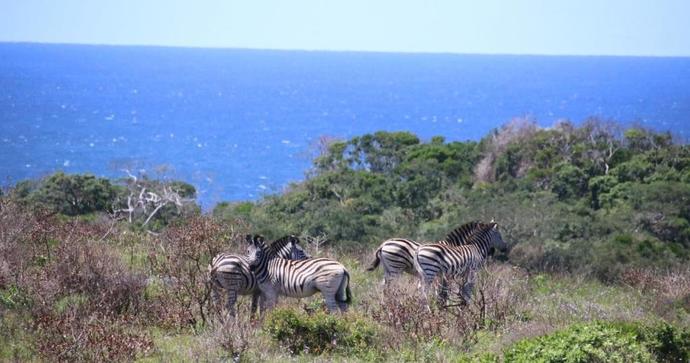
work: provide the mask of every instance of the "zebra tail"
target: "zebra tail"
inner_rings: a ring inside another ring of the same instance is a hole
[[[346,270],[344,273],[344,277],[341,281],[341,283],[338,290],[339,294],[340,301],[348,304],[351,303],[352,297],[350,288],[349,283],[350,278],[349,274]]]
[[[378,266],[380,262],[380,260],[381,248],[378,248],[375,254],[375,259],[371,264],[366,270],[369,271],[374,271]]]

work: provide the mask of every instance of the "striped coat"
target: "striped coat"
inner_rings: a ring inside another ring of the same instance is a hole
[[[384,274],[383,284],[384,284],[403,273],[416,274],[417,272],[414,266],[414,255],[421,244],[413,240],[401,238],[393,238],[383,242],[376,251],[374,260],[367,269],[369,272],[375,270],[379,264],[383,264]],[[453,230],[442,240],[435,243],[454,245],[464,245],[473,233],[477,232],[483,224],[479,222],[474,221],[465,224]]]
[[[279,295],[299,298],[311,296],[320,291],[330,312],[339,311],[346,311],[351,300],[351,293],[349,285],[350,275],[343,265],[334,260],[326,258],[310,258],[302,260],[291,260],[285,259],[271,252],[265,245],[261,236],[254,236],[248,250],[247,258],[250,263],[250,268],[256,277],[264,299],[269,308],[276,304]]]
[[[441,278],[444,288],[447,284],[446,279],[455,279],[463,276],[466,280],[461,292],[464,302],[469,303],[476,278],[476,272],[495,248],[504,251],[508,248],[500,235],[497,224],[492,222],[488,224],[480,224],[479,230],[472,234],[465,245],[457,246],[439,243],[420,246],[417,250],[414,259],[415,266],[421,278],[423,290],[426,296],[426,287],[437,278]]]
[[[213,299],[216,304],[220,305],[221,295],[221,291],[225,290],[228,295],[226,306],[229,316],[235,316],[235,305],[239,295],[252,295],[251,312],[251,316],[255,315],[257,310],[260,292],[256,278],[250,269],[249,262],[245,257],[232,254],[221,253],[214,257],[208,268],[209,276],[209,283],[211,284]],[[299,244],[299,239],[294,236],[285,236],[272,243],[269,248],[272,254],[285,258],[303,259],[308,257]]]

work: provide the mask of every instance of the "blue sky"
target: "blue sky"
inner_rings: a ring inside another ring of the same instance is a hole
[[[690,0],[454,0],[398,1],[378,0],[319,1],[211,0],[185,1],[175,0],[0,0],[0,41],[56,42],[61,43],[117,44],[288,49],[476,53],[686,56],[690,56]]]

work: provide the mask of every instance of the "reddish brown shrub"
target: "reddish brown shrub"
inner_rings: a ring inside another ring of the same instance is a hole
[[[369,302],[363,302],[362,309],[385,328],[388,336],[382,340],[391,349],[413,346],[435,340],[462,346],[475,342],[477,331],[485,329],[497,329],[505,326],[510,322],[523,319],[529,292],[526,274],[507,265],[492,264],[479,274],[474,290],[473,299],[469,305],[461,304],[457,284],[451,284],[451,296],[446,306],[433,306],[430,310],[426,308],[423,297],[417,287],[417,281],[402,278],[391,283]],[[430,299],[434,293],[429,293]]]
[[[45,357],[59,361],[115,361],[132,360],[138,356],[145,355],[153,348],[153,342],[149,335],[143,332],[134,332],[129,322],[120,318],[101,314],[97,312],[85,313],[82,307],[73,306],[60,313],[49,311],[39,315],[34,322],[36,347],[39,353]]]
[[[621,273],[620,280],[623,283],[637,289],[652,302],[655,312],[661,316],[670,320],[674,320],[676,316],[676,309],[681,308],[690,314],[690,270],[686,269],[679,269],[663,271],[663,270],[648,268],[634,268],[628,269]]]
[[[182,326],[195,326],[199,323],[205,324],[208,316],[210,289],[208,284],[207,267],[212,257],[222,251],[233,250],[237,253],[244,253],[244,249],[238,247],[248,230],[247,226],[239,221],[227,224],[208,216],[196,216],[169,227],[156,241],[149,254],[149,259],[152,270],[163,289],[154,308],[162,319],[161,323]]]

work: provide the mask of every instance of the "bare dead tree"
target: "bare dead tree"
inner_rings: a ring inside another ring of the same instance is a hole
[[[157,183],[149,181],[144,178],[140,178],[133,174],[127,169],[121,170],[127,174],[126,185],[128,192],[126,202],[126,207],[120,207],[114,206],[113,211],[114,218],[120,218],[125,215],[129,223],[133,223],[137,217],[143,216],[144,220],[141,226],[146,226],[159,212],[163,208],[169,205],[175,206],[179,211],[187,204],[191,203],[195,200],[191,198],[185,198],[180,195],[179,191],[169,184],[165,183]]]
[[[328,242],[328,238],[326,233],[322,233],[316,236],[308,235],[303,235],[302,240],[306,241],[310,251],[311,251],[313,256],[320,256],[322,247]]]
[[[509,145],[528,139],[537,132],[539,128],[535,121],[529,118],[515,118],[501,127],[492,134],[491,138],[487,144],[483,157],[477,164],[474,171],[475,180],[479,182],[493,182],[495,175],[495,167],[494,163],[507,149]],[[523,168],[528,168],[526,164]]]
[[[596,119],[590,119],[585,122],[582,128],[586,133],[586,136],[592,147],[588,151],[589,156],[594,162],[603,166],[604,174],[608,175],[611,160],[615,154],[622,146],[621,139],[621,126],[612,122],[607,122]]]

